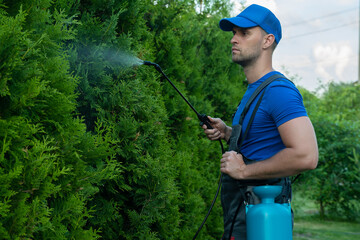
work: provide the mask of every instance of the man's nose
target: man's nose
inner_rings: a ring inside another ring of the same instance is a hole
[[[238,41],[236,37],[236,35],[234,35],[230,41],[231,44],[235,44],[239,42]]]

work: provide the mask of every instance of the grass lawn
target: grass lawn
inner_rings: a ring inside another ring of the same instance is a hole
[[[294,198],[292,204],[293,209],[295,213],[295,219],[293,235],[293,240],[319,240],[360,240],[360,222],[349,222],[330,220],[332,219],[323,220],[319,218],[316,204],[312,201],[304,197],[303,193],[294,191]]]
[[[358,223],[345,222],[341,222],[325,220],[321,220],[318,218],[301,218],[295,220],[293,239],[296,240],[320,239],[323,240],[360,240],[360,224]]]

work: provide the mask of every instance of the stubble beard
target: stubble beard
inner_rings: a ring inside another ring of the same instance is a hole
[[[248,67],[256,63],[261,53],[261,43],[259,40],[258,44],[252,46],[245,49],[239,46],[236,48],[240,51],[236,52],[233,52],[232,55],[232,61],[240,65],[244,68]]]
[[[247,54],[242,54],[241,50],[240,53],[233,53],[232,56],[232,61],[240,65],[244,68],[248,67],[254,64],[257,60],[259,56],[259,55],[254,52],[251,53],[246,55]]]

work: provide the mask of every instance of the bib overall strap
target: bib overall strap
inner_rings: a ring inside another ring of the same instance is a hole
[[[245,117],[245,116],[249,110],[251,105],[254,100],[265,87],[266,87],[272,82],[280,78],[284,78],[286,79],[283,75],[279,74],[274,74],[267,79],[262,83],[260,85],[254,92],[250,97],[245,106],[240,116],[239,123],[239,124],[233,126],[232,128],[232,132],[231,136],[229,140],[229,151],[235,151],[239,153],[240,153],[240,149],[243,142],[244,141],[247,134],[254,119],[257,109],[258,109],[262,99],[264,92],[263,93],[257,103],[255,107],[249,122],[243,135],[239,144],[239,140],[241,135],[243,121]]]
[[[254,92],[251,96],[247,102],[241,115],[239,123],[243,124],[242,123],[242,122],[250,107],[250,106],[254,100],[263,89],[267,87],[270,83],[277,79],[282,78],[286,79],[286,77],[280,74],[274,74],[268,78],[262,83],[260,85]]]

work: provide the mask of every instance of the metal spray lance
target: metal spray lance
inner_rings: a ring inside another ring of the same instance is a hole
[[[162,70],[160,66],[158,64],[148,61],[144,61],[143,64],[145,65],[149,65],[154,66],[157,71],[160,72],[178,93],[188,105],[195,113],[200,121],[202,123],[200,123],[201,125],[204,124],[206,125],[208,129],[212,129],[212,127],[208,118],[205,114],[200,114],[191,104],[185,97],[172,82]]]
[[[160,66],[158,64],[148,61],[143,61],[144,66],[145,65],[154,66],[156,70],[162,74],[163,76],[171,85],[178,93],[193,111],[197,116],[200,121],[200,123],[201,127],[204,123],[206,125],[208,129],[213,129],[213,128],[210,123],[210,121],[206,114],[200,114],[191,104],[179,90],[172,82],[162,70]],[[196,239],[197,236],[201,230],[205,223],[208,217],[209,216],[214,205],[218,195],[220,191],[222,180],[222,175],[221,173],[220,177],[217,191],[213,199],[210,207],[202,223],[195,234],[192,240]],[[225,152],[221,139],[219,139],[219,142],[221,146],[222,153],[224,153]]]

